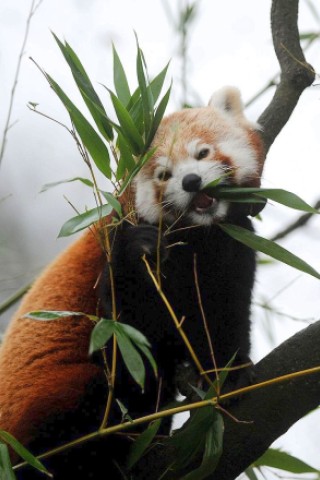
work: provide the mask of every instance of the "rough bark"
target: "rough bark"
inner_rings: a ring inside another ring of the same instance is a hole
[[[271,14],[271,25],[274,48],[281,68],[281,77],[273,98],[268,106],[261,115],[258,120],[262,128],[262,136],[264,143],[266,153],[290,117],[303,91],[313,83],[315,75],[313,68],[306,61],[300,45],[298,27],[297,23],[298,15],[299,0],[273,0]]]
[[[273,441],[288,430],[294,423],[320,404],[320,373],[314,373],[307,376],[302,376],[293,380],[262,388],[244,396],[241,400],[227,408],[230,413],[240,420],[248,421],[253,423],[237,423],[225,415],[225,432],[223,453],[216,471],[207,479],[214,480],[233,480],[259,457],[263,454]],[[295,335],[283,343],[255,366],[256,383],[287,374],[319,366],[320,362],[320,350],[317,346],[320,341],[320,320]],[[167,466],[174,462],[175,452],[159,445],[141,460],[135,472],[137,479],[154,478],[160,478]],[[169,476],[165,479],[178,480],[184,472],[177,472]],[[187,470],[197,467],[200,457]]]

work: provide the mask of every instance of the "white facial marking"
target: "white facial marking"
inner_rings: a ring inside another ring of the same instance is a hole
[[[155,189],[154,188],[153,181],[149,179],[140,172],[135,178],[135,191],[136,189],[135,204],[136,210],[139,216],[140,216],[148,222],[154,224],[158,222],[160,216],[161,210],[159,206],[156,203]]]
[[[225,140],[219,143],[218,147],[221,153],[232,159],[232,162],[235,168],[235,175],[236,183],[240,184],[242,182],[255,176],[258,168],[256,154],[252,147],[243,138],[243,132],[239,129],[238,135],[234,135],[225,138]]]

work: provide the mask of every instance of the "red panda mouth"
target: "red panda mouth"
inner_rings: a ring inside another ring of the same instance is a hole
[[[217,205],[218,201],[214,198],[203,191],[201,191],[195,195],[192,201],[191,206],[199,213],[205,213],[205,212],[213,207],[215,208]]]

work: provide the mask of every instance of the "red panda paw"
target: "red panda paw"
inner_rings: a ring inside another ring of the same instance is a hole
[[[130,226],[125,233],[125,245],[126,255],[131,263],[140,262],[143,256],[145,255],[148,261],[156,263],[160,257],[160,262],[164,262],[168,257],[167,241],[157,227],[147,224],[142,224],[135,226]]]

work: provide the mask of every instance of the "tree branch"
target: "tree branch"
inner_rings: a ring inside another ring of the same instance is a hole
[[[307,213],[300,216],[291,224],[287,226],[287,227],[280,231],[271,238],[272,241],[276,241],[283,238],[297,229],[302,227],[306,225],[309,220],[315,216],[311,213]],[[314,206],[315,209],[319,210],[320,208],[320,200],[318,200]]]
[[[245,396],[238,402],[226,409],[238,419],[248,421],[253,423],[236,423],[229,416],[225,416],[224,450],[216,471],[210,476],[210,480],[233,480],[266,451],[272,442],[289,429],[294,423],[319,405],[320,399],[320,372],[304,377],[299,377],[285,383],[277,384],[256,390]],[[320,343],[320,320],[295,335],[275,349],[255,366],[256,379],[255,384],[272,378],[294,372],[320,366],[320,350],[314,347]],[[134,472],[134,478],[140,479],[151,478],[160,478],[167,466],[174,462],[175,454],[174,449],[166,449],[159,444],[145,456],[140,461]],[[166,480],[178,479],[188,471],[169,476],[165,476]],[[192,469],[200,462],[200,458],[196,458]]]
[[[266,153],[290,117],[304,89],[311,85],[315,77],[314,69],[306,61],[300,45],[299,34],[297,22],[298,18],[298,10],[299,0],[273,0],[271,14],[271,24],[274,48],[281,68],[281,73],[280,82],[277,87],[274,96],[269,105],[257,120],[262,127],[262,138],[264,142]]]

